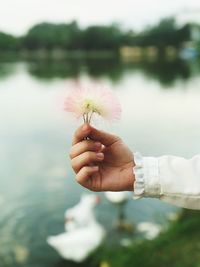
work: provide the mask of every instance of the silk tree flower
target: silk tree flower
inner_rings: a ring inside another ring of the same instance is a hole
[[[109,121],[114,121],[120,119],[121,111],[121,107],[119,102],[113,91],[100,85],[93,84],[82,85],[78,83],[71,87],[67,96],[65,100],[64,107],[65,111],[72,113],[77,119],[83,117],[84,123],[90,123],[94,116],[99,116]]]

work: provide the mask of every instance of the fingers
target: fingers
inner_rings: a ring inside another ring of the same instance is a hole
[[[72,159],[71,162],[72,167],[77,174],[80,170],[82,168],[85,166],[89,166],[90,165],[95,163],[93,162],[101,162],[104,158],[104,154],[100,152],[98,152],[98,153],[90,151],[87,151],[83,153]]]
[[[71,150],[70,148],[70,152],[69,154],[71,159],[72,159],[83,153],[87,151],[99,151],[103,149],[103,148],[100,142],[95,142],[91,140],[86,140],[81,142],[80,142],[72,146]]]
[[[101,142],[103,145],[107,146],[111,145],[116,142],[120,140],[121,139],[117,136],[107,133],[103,131],[100,131],[92,127],[91,125],[87,124],[83,124],[82,126],[77,129],[74,135],[73,141],[72,143],[73,145],[81,141],[86,137],[88,137],[93,140]]]
[[[78,128],[75,133],[73,138],[72,145],[74,145],[79,142],[84,140],[84,138],[88,137],[88,133],[89,134],[91,130],[91,126],[88,124],[84,124]]]
[[[90,181],[91,176],[99,171],[99,167],[97,166],[84,166],[78,173],[76,176],[76,178],[77,182],[83,186],[88,187],[88,184]]]
[[[109,146],[116,142],[120,140],[120,138],[119,137],[112,134],[110,134],[106,132],[98,130],[92,127],[91,126],[91,131],[89,135],[89,136],[92,140],[101,142],[103,145],[108,146]]]

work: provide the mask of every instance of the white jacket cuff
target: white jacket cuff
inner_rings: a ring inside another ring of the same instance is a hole
[[[186,159],[182,157],[167,155],[159,157],[143,157],[138,151],[134,155],[135,166],[133,170],[135,176],[134,189],[134,197],[135,199],[143,197],[153,197],[178,206],[193,209],[200,209],[200,155],[196,155],[190,159]]]
[[[142,157],[142,156],[139,152],[135,152],[134,155],[135,166],[134,169],[133,167],[135,176],[134,189],[134,199],[137,199],[143,197],[154,197],[159,198],[161,194],[161,184],[159,178],[159,172],[158,159],[154,157]]]

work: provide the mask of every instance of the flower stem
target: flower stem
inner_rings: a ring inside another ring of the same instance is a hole
[[[88,113],[84,113],[83,116],[84,123],[90,123],[90,120],[88,116]],[[83,141],[84,140],[90,140],[90,138],[88,137],[84,137]]]
[[[90,114],[89,120],[88,122],[90,125],[92,117],[92,116],[94,112],[92,111]]]
[[[86,115],[86,123],[89,123],[89,117],[87,112]]]
[[[85,114],[84,112],[83,117],[84,123],[86,123]]]

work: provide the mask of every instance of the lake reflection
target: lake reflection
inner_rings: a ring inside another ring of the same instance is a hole
[[[200,80],[199,76],[200,68],[199,62],[166,61],[152,62],[122,63],[118,60],[100,61],[91,60],[74,60],[59,62],[6,62],[0,64],[0,180],[0,206],[1,210],[0,223],[0,266],[4,267],[23,266],[42,266],[75,266],[71,263],[63,262],[57,254],[46,243],[46,236],[59,233],[64,230],[63,223],[63,215],[65,210],[78,202],[80,195],[84,190],[74,181],[74,176],[69,165],[67,153],[71,143],[71,137],[75,128],[79,123],[75,122],[64,114],[62,108],[63,97],[66,92],[66,83],[75,79],[86,80],[94,79],[104,83],[113,89],[119,97],[123,108],[123,115],[120,123],[113,125],[98,125],[98,127],[114,132],[121,136],[134,151],[139,151],[144,155],[157,156],[167,154],[189,157],[200,152],[200,125],[199,121],[200,111],[199,101],[200,97]],[[131,223],[137,223],[143,221],[151,221],[165,224],[167,214],[176,208],[156,200],[143,199],[138,201],[130,201],[125,210],[127,218]],[[101,194],[103,199],[96,211],[98,220],[103,224],[108,232],[109,242],[117,242],[123,237],[127,237],[127,234],[119,233],[112,228],[118,212]]]

